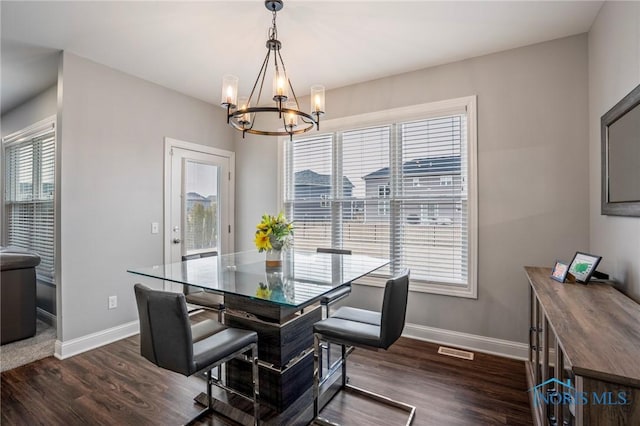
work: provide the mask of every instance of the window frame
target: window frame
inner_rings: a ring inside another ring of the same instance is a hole
[[[478,239],[477,130],[477,95],[458,98],[356,115],[332,119],[323,122],[319,134],[326,134],[394,123],[433,118],[454,114],[466,111],[467,144],[466,149],[467,156],[468,214],[467,220],[468,234],[468,257],[467,282],[464,286],[445,283],[433,282],[412,279],[410,285],[410,291],[477,299]],[[277,173],[278,187],[277,195],[279,208],[284,209],[284,196],[285,144],[289,139],[283,137],[278,140],[278,169]],[[379,287],[383,287],[387,278],[371,274],[356,281],[357,284]]]

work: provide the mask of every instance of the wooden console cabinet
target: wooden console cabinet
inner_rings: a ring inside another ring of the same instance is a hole
[[[529,333],[529,359],[526,364],[530,398],[535,424],[559,426],[568,425],[640,425],[640,306],[608,284],[591,284],[560,283],[550,278],[551,268],[525,267],[531,290],[531,325]]]

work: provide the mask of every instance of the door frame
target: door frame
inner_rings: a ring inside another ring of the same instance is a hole
[[[206,154],[209,154],[227,158],[229,162],[229,186],[228,215],[230,228],[228,249],[231,254],[234,250],[235,218],[235,153],[230,151],[167,137],[164,137],[164,180],[163,195],[164,203],[163,226],[163,258],[165,264],[171,263],[171,246],[168,236],[171,235],[171,225],[170,221],[171,213],[171,199],[170,194],[172,179],[171,173],[172,161],[171,152],[172,148],[178,148]]]

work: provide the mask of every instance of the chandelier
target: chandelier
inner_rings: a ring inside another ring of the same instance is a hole
[[[277,39],[277,29],[276,22],[277,12],[283,8],[283,0],[265,0],[265,6],[272,14],[272,26],[269,30],[269,37],[266,44],[268,50],[249,96],[245,97],[238,97],[238,77],[226,74],[223,78],[221,105],[227,109],[227,123],[243,133],[243,139],[246,133],[273,136],[288,136],[292,138],[294,134],[300,134],[311,130],[314,126],[319,130],[320,117],[325,111],[325,86],[317,85],[311,86],[310,107],[310,113],[303,112],[300,107],[299,102],[287,73],[281,54],[282,43]],[[262,106],[264,84],[270,63],[274,66],[272,96],[275,106]],[[271,125],[276,128],[261,128],[257,121],[264,125],[258,118],[271,114],[274,118],[276,113],[279,121],[271,120]]]

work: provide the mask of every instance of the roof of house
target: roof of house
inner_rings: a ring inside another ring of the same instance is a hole
[[[459,174],[461,169],[461,156],[445,156],[443,157],[435,157],[415,159],[408,161],[403,164],[403,171],[404,175],[420,176],[427,175]],[[389,177],[389,167],[384,167],[364,176],[363,179],[382,178]]]
[[[206,197],[205,197],[200,194],[196,192],[188,192],[187,195],[186,199],[189,201],[203,201],[216,202],[217,198],[216,195],[210,195]]]
[[[196,192],[188,192],[187,195],[186,199],[189,200],[204,200],[207,199],[200,194]]]
[[[331,175],[321,174],[317,173],[309,169],[304,169],[306,170],[299,171],[295,173],[295,185],[300,185],[331,186]],[[354,185],[345,175],[343,178],[343,188],[353,188]]]

